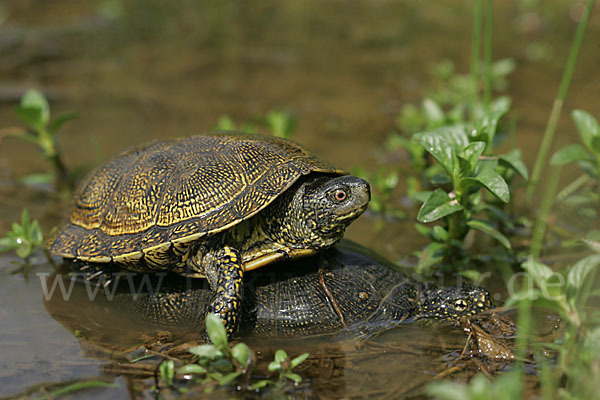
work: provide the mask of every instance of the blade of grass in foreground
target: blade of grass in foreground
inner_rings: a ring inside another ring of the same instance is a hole
[[[471,110],[471,119],[474,119],[474,109],[478,102],[478,85],[476,84],[479,80],[480,64],[480,49],[482,25],[482,4],[483,0],[475,0],[475,5],[473,13],[473,29],[471,51],[471,79],[474,84],[470,108]]]
[[[483,101],[486,108],[488,108],[491,100],[492,92],[492,50],[493,28],[493,0],[487,0],[486,5],[485,37],[484,50],[484,58]]]
[[[64,387],[53,391],[49,393],[47,398],[54,398],[70,393],[84,389],[90,388],[103,387],[118,387],[118,385],[116,384],[103,381],[81,381],[83,382],[78,382]]]
[[[580,21],[560,85],[558,93],[553,105],[542,141],[529,183],[526,194],[526,201],[530,202],[535,192],[537,184],[546,161],[553,139],[556,129],[557,124],[569,86],[588,21],[595,0],[588,0]]]

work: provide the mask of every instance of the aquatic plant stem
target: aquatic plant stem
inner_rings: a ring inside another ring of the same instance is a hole
[[[561,171],[561,167],[555,167],[550,170],[549,179],[536,220],[533,231],[533,235],[530,248],[532,256],[536,260],[538,259],[541,252],[542,245],[547,223],[547,218],[554,202],[555,196],[558,186]]]
[[[39,145],[41,147],[45,157],[53,166],[57,174],[57,179],[59,183],[71,187],[71,183],[69,180],[69,173],[56,147],[55,140],[48,130],[43,127],[37,129]]]
[[[492,55],[493,23],[493,0],[486,0],[486,7],[485,34],[484,51],[484,73],[483,100],[486,110],[491,101],[492,91]]]
[[[559,192],[556,196],[556,202],[558,203],[562,202],[579,189],[593,179],[589,175],[583,174],[569,184]]]
[[[522,393],[522,389],[524,385],[524,380],[525,376],[524,369],[524,360],[526,359],[528,342],[531,335],[532,327],[531,300],[527,298],[519,301],[518,306],[517,336],[516,337],[515,349],[516,361],[514,367],[515,371],[519,374],[519,379],[518,383],[521,388],[517,391]]]
[[[555,134],[557,124],[570,83],[587,24],[595,0],[588,0],[580,21],[578,27],[561,82],[558,93],[553,105],[542,141],[526,193],[526,201],[531,202],[537,185]]]
[[[480,67],[480,47],[481,41],[482,19],[482,0],[475,0],[475,4],[473,18],[473,30],[472,35],[471,58],[471,79],[473,83],[470,112],[471,120],[474,120],[475,116],[474,110],[479,101],[478,92],[478,87]]]

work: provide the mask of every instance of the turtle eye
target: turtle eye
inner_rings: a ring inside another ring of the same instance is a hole
[[[462,299],[459,299],[455,301],[454,306],[457,311],[461,312],[466,310],[468,306],[466,301]]]
[[[347,194],[344,190],[338,189],[337,189],[334,194],[335,199],[340,202],[345,200],[347,198]]]

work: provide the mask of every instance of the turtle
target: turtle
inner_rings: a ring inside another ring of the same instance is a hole
[[[365,338],[399,325],[419,320],[457,320],[464,317],[471,317],[492,308],[491,295],[485,288],[465,283],[459,286],[440,286],[434,283],[414,279],[380,256],[361,246],[344,239],[340,244],[310,257],[289,261],[285,269],[272,265],[255,272],[247,282],[239,334],[243,336],[254,335],[277,338],[311,338],[329,336],[345,337],[349,336]],[[58,318],[74,314],[84,314],[93,330],[98,326],[118,325],[114,320],[129,321],[136,326],[142,323],[160,331],[178,332],[184,335],[204,329],[204,320],[213,294],[207,282],[168,275],[148,280],[147,276],[117,277],[111,282],[112,287],[93,300],[86,298],[91,289],[79,284],[80,296],[89,302],[82,311],[80,299],[75,301],[76,312],[65,312],[62,297],[57,295],[47,301],[46,308]],[[86,324],[80,321],[78,325],[69,327],[70,330],[84,330]]]
[[[370,188],[368,182],[345,172],[318,158],[294,142],[274,137],[228,132],[214,133],[152,142],[119,154],[95,171],[76,188],[68,217],[50,241],[49,250],[52,254],[92,265],[115,265],[136,271],[171,271],[183,276],[207,279],[213,295],[208,309],[222,319],[230,336],[236,333],[242,299],[244,273],[279,260],[310,255],[334,245],[341,239],[347,226],[365,211],[370,200]]]

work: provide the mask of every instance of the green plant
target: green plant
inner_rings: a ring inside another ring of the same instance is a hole
[[[544,398],[586,399],[594,397],[600,388],[597,381],[598,372],[600,368],[600,319],[587,311],[588,301],[593,294],[593,284],[596,271],[600,265],[600,253],[583,258],[573,265],[561,271],[555,271],[531,258],[522,265],[526,272],[521,289],[514,292],[505,306],[509,307],[519,303],[519,318],[518,347],[532,346],[537,349],[536,357],[540,371],[541,392]],[[469,383],[447,382],[438,382],[430,384],[427,388],[427,393],[437,399],[454,400],[521,399],[525,397],[522,389],[525,376],[522,362],[518,361],[514,370],[502,375],[491,381],[482,375],[475,376]],[[552,343],[529,343],[532,320],[531,305],[553,310],[565,323],[564,334]],[[554,354],[557,354],[556,361],[552,360]]]
[[[43,157],[53,165],[54,169],[54,175],[42,174],[31,176],[25,180],[46,182],[55,178],[61,183],[71,185],[69,174],[63,162],[57,146],[57,131],[65,122],[76,117],[75,113],[67,113],[59,115],[52,121],[49,104],[43,93],[34,89],[30,89],[22,96],[20,104],[15,111],[20,118],[28,127],[24,129],[20,128],[10,128],[6,130],[8,135],[32,142],[38,145],[42,151]]]
[[[236,125],[232,118],[226,115],[221,116],[214,128],[216,130],[226,130],[231,131],[236,130],[247,133],[256,133],[259,126],[262,127],[274,136],[288,139],[292,137],[295,130],[296,122],[296,118],[289,112],[278,110],[270,110],[263,116],[255,118],[253,122],[240,125]]]
[[[419,109],[412,104],[405,105],[396,119],[396,125],[398,131],[391,134],[405,136],[424,130],[431,130],[441,126],[468,122],[470,109],[476,113],[481,111],[480,103],[472,103],[473,92],[477,92],[480,80],[479,74],[473,75],[456,73],[453,61],[447,59],[433,65],[430,70],[431,82],[430,87],[425,90],[426,94]],[[490,67],[490,87],[497,91],[505,91],[507,86],[507,77],[516,67],[515,61],[507,58],[495,61]]]
[[[556,129],[558,121],[571,80],[579,51],[581,46],[589,17],[594,4],[594,0],[587,0],[585,8],[579,23],[578,27],[563,74],[558,92],[553,104],[552,110],[549,116],[545,131],[532,173],[532,177],[529,184],[525,198],[530,202],[533,197],[534,193],[543,169],[545,166],[547,155],[550,149]]]
[[[257,128],[255,125],[247,123],[242,125],[237,126],[231,117],[227,115],[222,115],[219,119],[217,123],[213,128],[213,129],[218,131],[222,130],[227,131],[238,131],[248,133],[257,133]]]
[[[486,142],[486,154],[490,154],[498,142],[496,135],[500,118],[494,118],[494,114],[501,111],[503,116],[510,106],[510,98],[501,97],[492,103],[488,101],[484,104],[477,101],[482,81],[486,82],[485,88],[503,91],[506,87],[506,76],[514,70],[515,62],[511,59],[503,59],[493,63],[489,62],[490,66],[485,69],[485,80],[479,72],[472,74],[459,74],[455,72],[454,64],[449,60],[444,60],[431,68],[432,86],[426,90],[426,97],[419,108],[411,104],[404,105],[395,122],[397,130],[389,133],[385,146],[386,151],[393,152],[402,149],[408,153],[412,170],[406,177],[408,197],[422,201],[423,197],[419,193],[444,172],[440,165],[434,163],[423,147],[414,138],[419,132],[431,132],[448,127],[463,127],[469,130],[477,129],[481,132],[485,128],[493,134]],[[490,117],[495,126],[484,126],[490,123]],[[386,188],[390,193],[395,188]]]
[[[273,386],[281,390],[286,384],[286,379],[298,383],[302,381],[301,377],[292,370],[309,357],[307,353],[290,360],[284,350],[277,350],[274,361],[269,364],[269,371],[279,372],[278,380],[263,379],[252,381],[252,376],[255,356],[252,350],[244,343],[238,343],[231,347],[228,341],[226,331],[220,318],[211,313],[206,317],[206,331],[211,343],[193,347],[188,351],[195,356],[194,362],[177,367],[172,360],[163,361],[159,368],[162,381],[167,387],[176,387],[176,378],[184,376],[191,376],[193,382],[203,385],[205,391],[211,391],[217,386],[227,387],[235,384],[246,390],[255,391],[269,386]]]
[[[293,372],[293,369],[303,362],[308,358],[309,354],[305,353],[295,358],[290,360],[287,354],[284,350],[279,349],[275,352],[274,361],[271,362],[268,367],[269,371],[275,371],[279,373],[279,381],[284,381],[285,379],[289,379],[296,383],[300,383],[303,379],[299,375]]]
[[[226,331],[222,322],[215,314],[209,314],[206,319],[206,332],[212,344],[207,344],[194,347],[188,350],[197,357],[196,362],[192,364],[185,365],[177,369],[177,374],[201,374],[205,377],[199,381],[204,384],[217,384],[221,386],[227,386],[231,384],[241,375],[247,372],[252,358],[251,350],[243,343],[239,343],[230,349],[227,338]]]
[[[265,117],[265,124],[267,128],[274,136],[288,139],[292,137],[295,130],[296,122],[296,118],[291,113],[279,110],[270,110]]]
[[[521,159],[520,151],[516,150],[497,156],[484,156],[487,149],[491,147],[499,120],[508,110],[510,103],[504,98],[499,98],[491,104],[489,111],[481,116],[474,130],[461,125],[440,127],[432,131],[416,134],[412,137],[442,166],[442,173],[432,177],[432,185],[441,186],[432,191],[422,192],[418,196],[423,202],[417,216],[417,221],[424,224],[441,220],[442,224],[428,229],[423,227],[419,230],[428,235],[432,240],[423,253],[419,266],[421,271],[443,260],[454,262],[458,260],[467,261],[462,251],[463,240],[471,228],[478,230],[494,238],[507,249],[511,248],[510,242],[493,223],[496,217],[485,219],[478,217],[484,212],[497,215],[503,211],[496,205],[497,201],[506,204],[510,199],[510,188],[507,182],[515,172],[527,179],[527,170]],[[487,199],[484,192],[492,194],[495,199]]]
[[[598,190],[600,186],[600,124],[592,115],[582,110],[574,110],[571,114],[584,146],[575,143],[562,148],[553,155],[550,161],[551,165],[558,167],[570,163],[577,163],[585,173],[570,183],[556,195],[555,203],[559,204],[571,214],[583,217],[578,219],[584,225],[597,220],[600,209],[600,194]]]
[[[21,224],[15,222],[12,224],[11,231],[6,234],[4,238],[0,238],[0,252],[15,250],[17,255],[23,259],[27,259],[32,253],[43,245],[43,236],[38,221],[30,219],[27,209],[23,209],[21,217]]]
[[[492,381],[481,374],[476,375],[468,384],[456,382],[436,382],[429,385],[426,390],[427,394],[435,399],[452,400],[513,400],[521,398],[519,382],[520,376],[518,372],[510,372],[498,377]]]
[[[578,144],[571,144],[559,150],[551,157],[551,165],[562,165],[575,162],[581,167],[583,171],[596,181],[600,181],[600,125],[596,119],[586,111],[580,110],[574,110],[571,115],[576,125],[578,132],[585,147]]]
[[[544,264],[536,261],[531,258],[522,265],[526,273],[523,287],[512,295],[506,305],[509,306],[523,302],[554,311],[565,323],[563,335],[552,343],[531,343],[537,350],[542,367],[541,390],[549,398],[563,397],[572,398],[590,398],[598,392],[599,386],[595,378],[600,367],[600,319],[598,315],[588,312],[588,302],[591,296],[597,295],[593,288],[598,267],[600,266],[600,254],[593,254],[582,259],[572,265],[558,271],[553,270]],[[558,354],[556,365],[551,369],[544,362],[547,358],[547,354]],[[519,331],[519,335],[527,340],[528,336]]]

